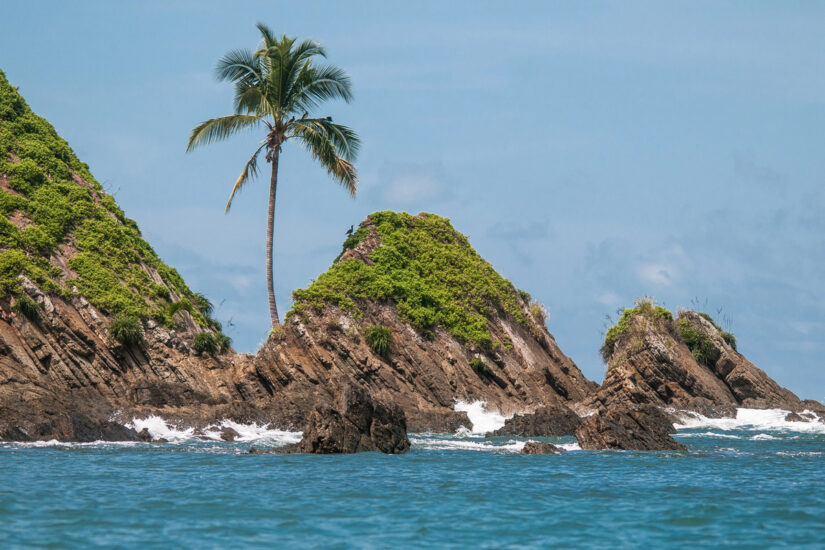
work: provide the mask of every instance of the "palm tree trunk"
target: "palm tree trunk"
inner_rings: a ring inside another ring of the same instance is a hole
[[[279,148],[276,148],[272,156],[272,169],[270,187],[267,224],[266,253],[266,272],[268,291],[269,308],[271,318],[272,328],[278,328],[280,324],[277,308],[274,289],[273,268],[273,245],[274,219],[276,195],[279,154]]]

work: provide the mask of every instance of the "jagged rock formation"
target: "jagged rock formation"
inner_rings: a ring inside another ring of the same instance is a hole
[[[338,393],[333,406],[318,405],[310,414],[300,442],[271,450],[250,449],[250,454],[288,454],[297,453],[320,454],[347,454],[376,451],[388,454],[401,454],[410,450],[410,443],[407,437],[406,420],[403,412],[397,405],[384,403],[372,398],[365,389],[346,382]]]
[[[734,416],[736,407],[757,408],[779,408],[797,411],[808,409],[823,410],[823,406],[815,401],[803,401],[790,391],[780,386],[737,351],[733,337],[718,327],[709,316],[691,311],[682,312],[675,321],[667,310],[643,301],[636,308],[627,310],[618,324],[608,334],[603,352],[608,362],[608,370],[604,381],[597,393],[586,401],[587,406],[599,409],[609,408],[616,404],[627,405],[649,404],[697,412],[709,416]]]
[[[491,436],[545,437],[574,435],[577,428],[581,421],[580,417],[571,409],[563,405],[556,405],[541,408],[532,413],[515,415],[506,420],[503,427],[486,435]]]
[[[295,292],[295,310],[256,356],[231,353],[217,323],[209,317],[210,303],[190,290],[176,271],[164,264],[142,238],[135,222],[128,219],[44,118],[36,116],[0,72],[0,438],[74,439],[137,438],[134,432],[114,434],[112,426],[136,415],[156,414],[197,427],[226,417],[241,422],[269,422],[280,428],[302,429],[316,405],[332,406],[344,381],[360,386],[379,399],[402,407],[412,430],[453,430],[468,422],[466,414],[453,411],[455,400],[483,400],[504,414],[532,411],[543,406],[581,401],[596,388],[562,352],[544,325],[544,309],[498,275],[442,217],[384,212],[371,215],[348,241],[334,265],[308,288]]]
[[[669,434],[675,433],[671,419],[658,407],[651,405],[629,407],[622,405],[615,405],[594,415],[583,418],[575,434],[582,449],[599,450],[609,449],[628,450],[686,450],[685,446],[673,439]]]

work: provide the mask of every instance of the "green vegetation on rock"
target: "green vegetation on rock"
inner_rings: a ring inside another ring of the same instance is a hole
[[[27,277],[42,290],[69,299],[77,292],[108,315],[123,315],[140,320],[153,317],[169,324],[166,312],[171,299],[170,291],[199,307],[187,309],[199,325],[217,327],[209,317],[211,309],[189,289],[177,271],[163,263],[141,235],[136,223],[127,217],[90,173],[87,165],[79,161],[69,146],[45,119],[34,114],[17,91],[0,70],[0,297],[22,294],[20,275]],[[65,261],[69,269],[64,270],[60,263]]]
[[[635,307],[625,309],[616,324],[608,329],[606,333],[604,342],[600,350],[600,352],[605,362],[608,362],[614,350],[615,345],[623,335],[627,333],[631,327],[631,322],[633,317],[638,315],[646,318],[652,321],[659,321],[663,320],[670,321],[673,319],[672,313],[664,307],[657,305],[654,299],[649,297],[644,297],[636,300]]]
[[[382,244],[369,253],[372,264],[353,258],[337,262],[306,289],[297,290],[293,293],[294,303],[291,315],[311,309],[319,311],[332,304],[359,317],[366,301],[391,302],[396,306],[399,316],[426,335],[439,326],[461,341],[490,348],[500,344],[493,339],[489,324],[494,315],[502,313],[529,327],[532,322],[524,313],[522,297],[510,282],[499,275],[470,245],[466,237],[455,230],[447,219],[431,214],[415,215],[385,211],[369,215]],[[363,229],[372,230],[367,224],[348,239],[364,239]]]
[[[474,372],[480,376],[488,376],[493,373],[490,368],[484,361],[484,360],[478,357],[473,357],[469,362],[470,367]]]
[[[725,342],[735,350],[737,350],[737,344],[735,336],[731,333],[721,328],[708,313],[700,312],[699,315],[709,322],[719,331],[720,335]]]
[[[119,342],[125,345],[136,345],[142,342],[143,338],[143,328],[141,320],[137,316],[126,313],[119,313],[112,321],[109,328],[111,335]]]
[[[678,322],[679,333],[682,339],[691,351],[696,361],[701,364],[709,366],[716,362],[719,357],[719,353],[709,336],[702,331],[693,327],[689,320],[685,318],[681,318]]]
[[[392,334],[390,328],[378,325],[373,325],[375,326],[368,327],[365,332],[365,341],[372,350],[379,355],[384,356],[388,354],[392,340]]]
[[[223,353],[228,350],[230,343],[228,337],[222,334],[217,335],[207,332],[202,332],[195,335],[192,346],[193,350],[198,353],[214,355],[218,353]]]
[[[24,294],[16,297],[16,299],[12,309],[16,312],[21,314],[32,322],[36,324],[40,322],[42,317],[40,306],[35,300]]]

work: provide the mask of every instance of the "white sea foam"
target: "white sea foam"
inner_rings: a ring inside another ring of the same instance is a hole
[[[467,450],[478,451],[519,453],[525,445],[525,441],[510,440],[504,443],[466,439],[453,439],[410,435],[409,437],[413,447],[429,450]]]
[[[143,419],[134,418],[127,426],[139,432],[146,428],[154,440],[164,439],[170,442],[177,443],[196,439],[221,440],[221,429],[226,428],[231,428],[239,434],[234,441],[243,442],[255,442],[265,444],[286,444],[299,442],[301,438],[301,432],[292,432],[274,429],[270,429],[268,424],[260,425],[255,423],[249,424],[241,424],[228,420],[224,420],[217,424],[208,426],[198,432],[193,428],[181,428],[171,425],[161,417],[151,415]]]
[[[0,446],[7,448],[15,448],[19,447],[26,448],[37,448],[60,447],[70,448],[77,447],[90,447],[113,446],[135,446],[138,442],[131,441],[120,441],[112,442],[100,440],[91,442],[72,442],[53,440],[41,441],[18,442],[10,441],[0,441]]]
[[[194,427],[181,429],[177,427],[169,425],[164,418],[154,415],[150,415],[142,419],[135,418],[125,426],[140,432],[145,428],[154,440],[166,439],[169,442],[182,442],[192,439],[195,431]]]
[[[509,418],[502,415],[496,411],[491,411],[487,410],[487,404],[483,401],[466,402],[462,401],[458,401],[453,408],[457,411],[461,411],[466,412],[469,419],[472,424],[472,434],[483,434],[494,431],[504,426],[505,421]]]
[[[790,411],[779,409],[756,409],[738,408],[736,418],[710,418],[691,413],[678,413],[681,417],[680,423],[675,424],[676,430],[695,429],[708,429],[725,431],[729,430],[764,431],[777,431],[811,433],[820,433],[825,434],[825,424],[816,420],[809,422],[798,422],[786,421],[785,417]],[[817,418],[813,413],[806,411],[800,414],[811,418]]]

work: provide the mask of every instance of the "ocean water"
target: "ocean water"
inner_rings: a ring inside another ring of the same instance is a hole
[[[679,426],[678,439],[688,446],[690,452],[581,451],[573,438],[545,438],[569,451],[562,456],[517,454],[526,440],[508,437],[487,439],[469,429],[457,434],[411,434],[412,452],[397,457],[372,453],[344,456],[248,455],[249,446],[272,447],[299,440],[300,434],[229,424],[242,434],[241,442],[220,442],[215,426],[208,441],[194,438],[192,430],[176,430],[157,417],[134,420],[134,426],[170,440],[166,443],[17,444],[0,442],[0,548],[62,547],[153,548],[186,547],[370,548],[563,547],[615,548],[762,547],[824,548],[825,540],[825,423],[785,423],[783,411],[740,411],[736,420],[692,419]],[[504,419],[476,404],[464,404],[477,432],[497,427]]]

